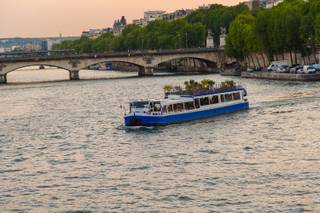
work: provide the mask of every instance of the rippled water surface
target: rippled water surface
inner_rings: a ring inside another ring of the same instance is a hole
[[[320,212],[320,83],[285,82],[241,79],[242,83],[246,84],[249,90],[250,110],[199,121],[159,128],[127,129],[122,126],[122,111],[118,105],[128,103],[130,99],[151,98],[162,98],[162,86],[169,83],[178,84],[192,78],[197,80],[208,78],[218,81],[228,79],[241,80],[237,78],[223,77],[217,75],[185,76],[142,78],[131,78],[72,82],[68,81],[31,84],[13,84],[0,87],[0,212],[65,212],[69,211],[116,212],[134,212],[149,211],[172,212],[209,212],[213,211],[226,212]],[[22,72],[11,73],[8,78],[10,82],[21,82],[30,81],[39,75]],[[68,79],[67,72],[55,72],[56,80]],[[80,77],[93,75],[86,73],[80,73]]]

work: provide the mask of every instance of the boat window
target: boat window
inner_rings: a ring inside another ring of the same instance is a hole
[[[226,102],[234,100],[233,99],[233,98],[232,94],[225,94],[225,100]]]
[[[138,102],[134,102],[130,104],[132,108],[147,108],[149,104],[150,103],[145,101],[142,101]]]
[[[213,96],[211,100],[211,103],[214,104],[218,104],[219,102],[219,97],[217,96]]]
[[[225,96],[223,95],[219,96],[221,97],[221,102],[225,102]]]
[[[209,105],[209,97],[203,97],[205,98],[200,98],[200,102],[201,106],[204,106]]]
[[[161,103],[159,102],[150,102],[150,103],[149,107],[151,112],[160,112],[161,110]]]
[[[175,112],[179,112],[183,111],[184,107],[183,108],[183,103],[177,103],[179,104],[174,104],[173,107]]]
[[[194,103],[195,102],[189,102],[185,103],[185,106],[186,110],[193,110],[195,108]]]
[[[161,113],[167,113],[167,106],[163,106],[161,111],[163,112]]]
[[[173,106],[171,105],[170,104],[167,108],[168,113],[174,112],[173,111]]]
[[[240,100],[241,98],[240,93],[234,93],[233,96],[233,100]]]
[[[194,102],[195,100],[195,106],[196,108],[200,108],[200,104],[199,99],[195,99]]]

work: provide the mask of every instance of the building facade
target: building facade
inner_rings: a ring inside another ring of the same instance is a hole
[[[127,26],[127,22],[125,17],[123,16],[122,15],[121,19],[117,20],[114,21],[116,22],[114,22],[112,30],[114,35],[117,36],[119,36],[125,28]]]
[[[259,8],[262,8],[269,9],[283,2],[283,0],[251,0],[243,2],[244,4],[248,6],[250,10],[255,10]]]
[[[249,10],[255,10],[261,7],[260,0],[251,0],[243,2],[244,4],[248,6]]]
[[[263,4],[265,4],[265,8],[268,9],[278,5],[279,4],[283,2],[283,0],[266,0],[262,2],[266,2]]]
[[[82,37],[86,37],[91,38],[93,39],[98,37],[105,33],[113,33],[113,29],[111,28],[105,28],[101,29],[91,29],[87,31],[83,31],[81,35]]]
[[[191,13],[192,13],[193,10],[189,10],[188,8],[188,10],[180,9],[181,10],[177,10],[171,13],[166,13],[162,15],[162,19],[165,20],[166,20],[170,21],[180,19],[185,17]]]
[[[156,11],[148,11],[144,12],[144,20],[148,23],[149,23],[156,20],[162,19],[162,16],[167,12],[160,10]]]
[[[144,18],[139,18],[141,19],[137,19],[133,20],[132,24],[134,24],[140,26],[146,26],[147,24],[147,23]]]

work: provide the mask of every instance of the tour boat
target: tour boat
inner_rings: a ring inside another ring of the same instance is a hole
[[[249,103],[247,99],[247,91],[243,86],[239,85],[228,86],[228,87],[219,85],[205,90],[193,92],[187,91],[170,92],[165,94],[165,98],[158,100],[143,100],[130,102],[130,111],[124,118],[125,126],[162,126],[207,118],[228,113],[249,109]]]

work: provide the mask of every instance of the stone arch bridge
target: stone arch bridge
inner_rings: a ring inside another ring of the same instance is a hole
[[[197,48],[195,49],[162,50],[149,51],[119,52],[120,53],[114,52],[106,53],[92,54],[49,56],[15,57],[6,57],[0,58],[0,83],[7,83],[7,74],[18,69],[25,67],[42,65],[60,68],[69,71],[70,80],[79,80],[79,71],[93,65],[106,62],[124,62],[135,65],[139,67],[139,76],[146,76],[153,75],[153,71],[159,64],[177,59],[192,58],[198,59],[214,63],[216,64],[218,69],[222,68],[223,63],[230,61],[225,55],[223,50],[211,48]]]

